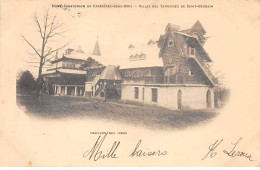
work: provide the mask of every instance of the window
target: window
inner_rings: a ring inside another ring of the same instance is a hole
[[[72,62],[71,65],[72,68],[75,68],[75,62]]]
[[[167,68],[167,70],[165,72],[165,76],[171,76],[171,68]]]
[[[143,91],[142,96],[142,100],[144,101],[145,89],[143,86],[142,90],[143,88],[142,93]]]
[[[131,71],[125,71],[124,76],[125,77],[131,77]]]
[[[188,56],[195,56],[195,48],[191,47],[187,47],[189,48],[185,49],[187,53]]]
[[[158,92],[156,88],[152,88],[152,102],[157,102],[158,94]]]
[[[62,67],[67,67],[67,61],[63,61],[62,63]]]
[[[190,69],[189,72],[189,76],[195,75],[194,74],[194,73],[193,69]]]
[[[144,72],[144,76],[147,77],[151,77],[151,70],[145,70]]]
[[[142,77],[142,72],[138,70],[134,72],[133,75],[134,78],[138,78]]]
[[[169,39],[168,43],[168,47],[176,46],[175,45],[173,39]]]
[[[138,99],[139,97],[139,87],[135,87],[135,99]]]
[[[195,55],[195,48],[191,48],[190,51],[190,55],[193,56]]]
[[[176,74],[177,72],[177,66],[173,66],[175,67],[167,68],[165,72],[165,76],[172,76]]]

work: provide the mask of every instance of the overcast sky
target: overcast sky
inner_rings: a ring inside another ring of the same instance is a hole
[[[3,3],[2,21],[4,24],[2,28],[2,38],[5,42],[3,48],[7,54],[11,56],[13,65],[18,71],[29,69],[37,77],[37,68],[30,65],[23,61],[36,61],[26,52],[33,52],[22,39],[20,35],[23,34],[34,44],[40,46],[39,35],[33,22],[32,17],[35,11],[39,17],[42,17],[45,9],[49,8],[51,16],[56,15],[60,22],[65,22],[63,30],[70,29],[65,38],[61,38],[54,42],[57,46],[72,40],[71,46],[80,46],[87,53],[92,51],[98,35],[102,56],[113,64],[118,65],[128,59],[128,54],[124,52],[131,42],[135,46],[146,43],[151,39],[158,40],[160,34],[164,34],[164,29],[169,22],[186,28],[191,26],[199,19],[207,32],[206,36],[210,37],[204,46],[209,55],[212,59],[216,67],[220,69],[227,75],[234,72],[232,65],[248,62],[243,60],[254,60],[259,49],[257,42],[259,38],[259,34],[258,30],[260,26],[259,2],[254,0],[242,1],[236,1],[232,0],[228,1],[216,1],[212,0],[206,1],[196,1],[196,4],[205,4],[214,5],[214,8],[196,9],[189,8],[189,9],[174,8],[144,9],[137,8],[127,9],[117,9],[91,8],[93,9],[82,8],[72,9],[69,11],[59,8],[52,8],[50,3],[43,1],[24,1],[23,3],[11,0]],[[134,1],[138,4],[161,4],[161,2],[178,5],[187,4],[182,1]],[[68,4],[91,4],[91,1],[70,1],[74,3],[66,3]],[[122,1],[118,0],[118,4],[132,4],[127,1]],[[104,4],[105,1],[96,1],[96,4]],[[106,1],[106,4],[112,3],[112,1]],[[80,11],[80,17],[76,16]],[[191,5],[191,1],[187,1]]]

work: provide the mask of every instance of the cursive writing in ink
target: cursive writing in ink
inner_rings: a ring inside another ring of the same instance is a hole
[[[219,140],[221,141],[216,140],[213,144],[209,146],[209,152],[201,159],[204,160],[208,157],[208,156],[209,154],[211,159],[212,158],[217,155],[217,152],[214,150],[222,143],[223,139]]]
[[[117,153],[115,153],[118,148],[119,144],[120,146],[120,141],[115,141],[112,146],[110,150],[108,152],[104,153],[105,152],[101,150],[101,147],[106,138],[108,133],[106,133],[103,137],[102,139],[100,134],[100,136],[99,136],[94,145],[90,151],[86,151],[83,155],[84,158],[88,157],[89,161],[90,160],[93,158],[94,161],[96,161],[100,159],[111,158],[118,158],[116,154]]]
[[[254,161],[256,160],[252,160],[252,156],[251,154],[240,151],[237,151],[235,150],[239,143],[242,139],[243,138],[239,138],[237,142],[235,143],[230,143],[234,146],[233,147],[230,151],[224,150],[223,151],[225,154],[231,157],[244,157],[250,160],[250,161]]]
[[[166,155],[167,153],[167,151],[163,151],[163,153],[161,150],[153,151],[146,151],[146,152],[140,149],[139,148],[140,144],[141,145],[142,140],[139,140],[134,150],[130,155],[130,157],[134,157],[134,156],[138,157],[147,156],[157,156]]]

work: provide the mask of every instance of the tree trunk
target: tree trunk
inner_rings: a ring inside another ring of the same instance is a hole
[[[36,102],[40,103],[39,102],[40,93],[42,81],[42,57],[41,60],[39,68],[38,77],[37,82],[36,97],[36,99],[37,97]]]
[[[45,43],[45,38],[43,38],[42,45],[41,56],[39,68],[37,84],[38,84],[37,90],[36,92],[37,102],[39,102],[40,93],[42,82],[42,69],[43,65],[44,53],[45,45],[44,41]]]

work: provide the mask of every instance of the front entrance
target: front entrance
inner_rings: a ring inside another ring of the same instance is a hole
[[[179,90],[177,96],[177,101],[178,109],[182,109],[182,92],[183,91]]]
[[[210,90],[208,90],[206,96],[207,109],[208,108],[212,108],[211,98],[211,94]]]

